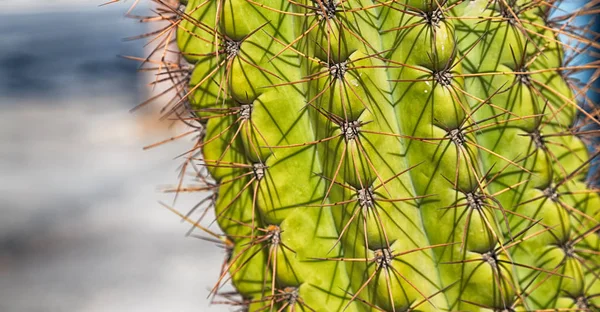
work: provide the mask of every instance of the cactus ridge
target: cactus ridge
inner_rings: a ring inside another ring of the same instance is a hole
[[[599,1],[592,1],[575,12],[560,12],[555,1],[483,0],[149,0],[155,7],[153,16],[133,16],[143,22],[159,22],[155,30],[132,39],[150,39],[153,47],[146,58],[129,57],[142,63],[142,70],[157,72],[154,84],[166,83],[168,87],[139,106],[162,100],[165,117],[177,117],[189,130],[147,148],[194,135],[193,146],[184,153],[179,183],[167,192],[197,196],[200,202],[185,215],[165,205],[192,225],[190,231],[224,249],[226,256],[211,294],[212,302],[229,304],[246,311],[600,311],[600,197],[594,185],[600,174],[591,169],[600,153],[594,142],[599,133],[599,111],[587,95],[600,71],[598,62],[572,65],[572,55],[597,53],[596,32],[573,23],[575,18],[598,9]],[[578,72],[593,72],[590,81],[576,81],[572,75]],[[208,210],[213,208],[216,222],[204,220]],[[236,292],[224,290],[231,283]],[[193,182],[184,179],[192,172]]]

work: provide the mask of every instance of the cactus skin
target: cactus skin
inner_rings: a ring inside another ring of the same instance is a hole
[[[170,111],[184,117],[191,115],[200,135],[186,162],[205,165],[201,188],[179,186],[172,191],[207,191],[223,236],[191,222],[221,242],[229,252],[212,294],[217,294],[224,283],[230,281],[242,299],[237,303],[249,311],[531,311],[552,309],[600,311],[600,200],[597,190],[586,186],[589,165],[599,152],[589,153],[584,142],[598,133],[579,131],[580,123],[599,123],[593,114],[580,112],[576,99],[580,87],[566,79],[564,72],[583,68],[565,65],[563,50],[567,48],[556,37],[569,32],[548,18],[549,2],[498,0],[446,1],[412,0],[381,1],[359,0],[189,0],[178,5],[158,1],[172,18],[167,43],[175,37],[181,63],[160,63],[183,72],[183,88]],[[585,42],[577,33],[568,35]]]

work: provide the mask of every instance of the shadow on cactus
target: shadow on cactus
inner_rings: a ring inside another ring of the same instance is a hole
[[[580,102],[593,103],[586,96],[599,72],[598,62],[574,65],[563,54],[593,54],[600,45],[590,38],[598,36],[592,30],[570,23],[578,16],[598,11],[596,0],[574,12],[558,12],[554,1],[476,0],[374,0],[150,0],[155,7],[151,16],[133,16],[144,22],[157,22],[153,31],[132,39],[149,39],[153,48],[147,57],[130,57],[141,62],[141,70],[157,72],[154,84],[166,84],[164,91],[144,102],[162,101],[165,118],[178,118],[190,131],[151,146],[192,136],[194,144],[182,154],[181,182],[167,192],[193,194],[200,202],[186,214],[164,205],[192,224],[190,234],[213,241],[227,252],[211,295],[215,303],[229,304],[245,311],[600,311],[600,197],[590,181],[590,165],[600,153],[591,143],[599,134],[598,110],[581,108]],[[595,72],[589,81],[575,81],[571,74],[583,71]],[[222,289],[228,282],[237,290],[233,294]],[[203,220],[211,208],[216,220]]]

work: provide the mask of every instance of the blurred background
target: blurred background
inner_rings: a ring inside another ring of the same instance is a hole
[[[98,7],[103,0],[0,0],[0,257],[0,312],[103,311],[231,311],[226,307],[208,304],[207,294],[218,276],[223,253],[211,243],[183,236],[189,227],[181,223],[179,218],[158,204],[159,199],[171,204],[173,197],[159,192],[159,186],[176,184],[178,162],[172,159],[191,145],[184,139],[146,152],[142,147],[179,133],[165,124],[156,122],[157,115],[151,108],[130,114],[128,110],[148,97],[148,77],[136,72],[137,63],[116,56],[121,55],[143,56],[142,41],[125,42],[121,39],[146,32],[145,26],[123,16],[133,1]],[[181,212],[193,207],[194,197],[180,197],[176,206]],[[570,0],[563,9],[567,12],[586,0]],[[578,79],[589,79],[591,73]]]
[[[159,199],[172,204],[173,196],[159,192],[159,186],[176,184],[178,162],[172,159],[191,145],[185,140],[146,151],[142,147],[179,133],[155,121],[157,117],[150,108],[131,114],[128,110],[148,97],[148,77],[136,72],[138,63],[120,58],[116,55],[144,56],[141,41],[125,42],[121,39],[143,33],[146,26],[123,16],[133,1],[98,7],[102,0],[0,0],[0,234],[0,312],[69,311],[231,311],[223,306],[209,306],[207,294],[218,276],[223,253],[211,243],[183,236],[189,227],[181,223],[178,217],[158,204]],[[193,198],[180,197],[176,206],[183,212],[193,206]]]

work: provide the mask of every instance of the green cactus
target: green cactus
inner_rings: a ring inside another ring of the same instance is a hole
[[[585,124],[599,124],[596,114],[578,107],[578,100],[591,85],[572,82],[567,76],[571,71],[597,69],[597,64],[570,66],[563,56],[565,49],[589,54],[591,50],[559,41],[559,34],[594,48],[599,46],[568,23],[581,12],[563,15],[559,22],[548,17],[554,1],[482,0],[202,0],[173,1],[154,0],[158,5],[156,20],[168,22],[154,32],[156,47],[144,62],[160,69],[159,80],[171,81],[175,97],[169,101],[165,113],[179,117],[198,135],[194,146],[185,153],[184,173],[197,167],[197,184],[175,186],[171,192],[197,192],[203,206],[213,207],[219,230],[209,230],[188,215],[179,214],[228,251],[220,275],[211,294],[249,311],[600,311],[600,199],[598,191],[585,183],[591,163],[600,152],[584,144],[599,133],[595,130],[581,130]],[[236,288],[236,295],[220,291],[228,281]]]

